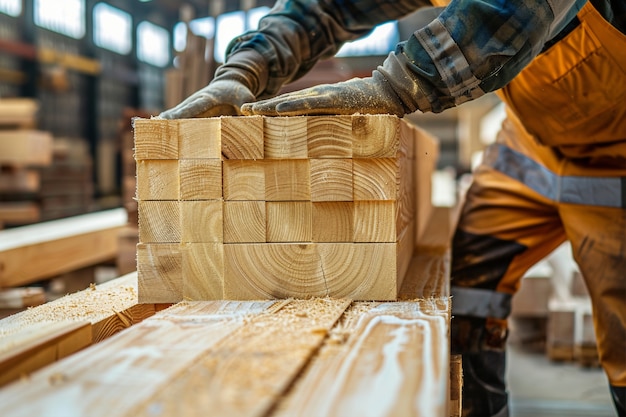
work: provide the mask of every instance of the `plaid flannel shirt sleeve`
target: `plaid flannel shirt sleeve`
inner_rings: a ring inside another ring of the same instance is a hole
[[[415,31],[406,42],[401,42],[378,69],[387,79],[404,104],[407,113],[417,110],[439,112],[502,87],[511,80],[540,52],[544,44],[574,17],[587,0],[452,0],[440,16],[427,26]],[[261,97],[273,95],[286,83],[301,77],[320,59],[333,56],[343,43],[363,36],[378,24],[401,17],[431,3],[426,0],[279,0],[269,14],[261,20],[258,30],[247,33],[233,40],[229,46],[228,55],[247,48],[256,49],[267,61],[268,83]]]

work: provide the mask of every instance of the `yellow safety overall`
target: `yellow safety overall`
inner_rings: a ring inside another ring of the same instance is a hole
[[[507,105],[507,117],[494,145],[488,148],[468,193],[453,242],[452,277],[453,311],[453,349],[463,352],[503,348],[506,337],[506,319],[510,312],[510,301],[526,271],[566,240],[571,241],[574,257],[582,272],[592,300],[595,330],[600,360],[612,387],[626,387],[626,36],[609,24],[588,2],[577,16],[579,24],[563,38],[541,54],[499,93]]]

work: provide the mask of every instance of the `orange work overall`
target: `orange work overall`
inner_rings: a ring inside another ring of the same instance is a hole
[[[511,298],[518,288],[522,274],[566,240],[570,240],[574,257],[582,272],[592,300],[595,330],[600,360],[612,387],[626,387],[626,36],[609,24],[588,2],[577,15],[579,25],[539,56],[499,93],[507,105],[507,116],[495,144],[486,150],[482,164],[475,173],[453,241],[452,272],[453,314],[453,349],[464,352],[503,348]]]

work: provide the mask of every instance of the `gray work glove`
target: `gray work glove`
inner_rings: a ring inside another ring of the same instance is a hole
[[[373,72],[371,77],[363,78],[356,78],[334,84],[321,85],[281,95],[270,99],[244,104],[241,108],[242,113],[246,115],[286,116],[299,115],[347,114],[359,113],[370,114],[394,114],[400,116],[413,112],[420,108],[418,104],[420,100],[425,101],[424,95],[420,90],[417,78],[413,72],[409,70],[405,57],[400,50],[395,53],[390,54],[383,65]]]
[[[214,79],[205,87],[193,94],[173,108],[162,112],[159,116],[165,119],[172,119],[202,117],[209,117],[225,115],[241,115],[240,108],[243,103],[254,101],[256,97],[265,87],[267,80],[267,69],[263,66],[264,60],[259,53],[251,50],[244,50],[236,53],[229,57],[227,62],[218,68]]]

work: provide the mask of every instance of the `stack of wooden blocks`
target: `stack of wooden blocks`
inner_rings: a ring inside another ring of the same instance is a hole
[[[181,300],[296,298],[320,296],[343,297],[358,300],[395,300],[415,248],[417,209],[416,177],[421,159],[432,160],[437,155],[417,154],[416,143],[423,132],[395,116],[381,115],[354,115],[349,116],[287,117],[230,117],[176,120],[138,119],[134,121],[140,242],[137,247],[140,302],[177,302]]]

